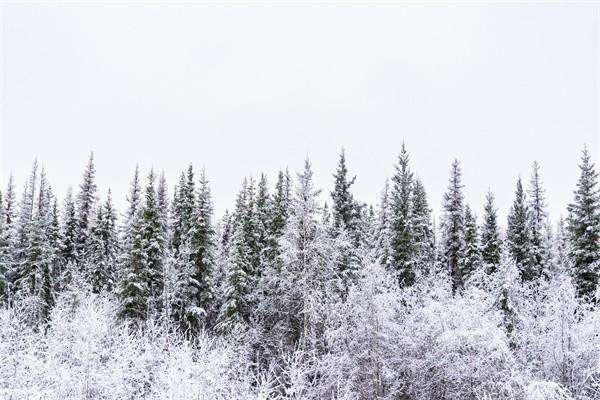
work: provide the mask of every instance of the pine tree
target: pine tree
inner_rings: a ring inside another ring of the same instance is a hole
[[[26,267],[31,236],[34,211],[34,206],[37,180],[38,178],[38,167],[37,160],[34,160],[32,171],[25,184],[20,205],[20,211],[16,220],[12,253],[12,265],[8,273],[9,287],[14,286],[14,288],[10,288],[11,291],[18,291],[18,282],[21,278],[22,272]]]
[[[331,193],[332,201],[332,228],[331,232],[334,239],[334,245],[337,250],[336,252],[339,256],[336,262],[336,268],[339,281],[339,289],[345,296],[351,283],[356,277],[359,262],[358,257],[358,248],[360,244],[360,236],[358,231],[360,220],[360,208],[355,201],[351,192],[351,187],[356,180],[356,176],[349,178],[346,164],[344,151],[342,149],[334,177],[334,189]]]
[[[139,171],[139,167],[136,163],[133,180],[130,185],[129,193],[126,199],[128,204],[128,207],[124,216],[124,224],[122,232],[126,242],[130,232],[129,232],[132,227],[134,222],[137,217],[139,209],[141,205],[141,196],[142,190],[140,182]]]
[[[192,165],[190,164],[186,172],[182,173],[180,179],[179,184],[175,189],[174,200],[172,209],[173,215],[173,246],[176,256],[178,256],[180,244],[189,239],[189,234],[192,227],[194,209],[196,205],[195,190],[195,179]]]
[[[148,182],[145,191],[145,196],[144,203],[141,208],[141,227],[142,243],[143,261],[146,271],[143,275],[147,277],[148,294],[152,303],[151,306],[153,312],[161,310],[159,302],[163,287],[163,264],[164,246],[162,230],[156,195],[155,184],[156,174],[151,170],[148,176]]]
[[[375,231],[375,247],[374,254],[379,263],[389,271],[391,268],[391,256],[392,252],[391,241],[391,209],[389,189],[389,182],[387,179],[381,194],[381,198],[377,214],[377,219]]]
[[[146,321],[150,289],[148,285],[150,278],[145,258],[144,239],[144,231],[142,211],[139,207],[135,215],[131,220],[131,225],[129,230],[130,240],[128,241],[124,256],[124,267],[121,275],[119,291],[119,310],[118,314],[121,319],[126,319],[136,324]]]
[[[468,204],[465,206],[464,221],[464,257],[461,266],[461,272],[465,281],[480,267],[481,261],[481,251],[479,243],[479,237],[476,219],[476,215],[471,210]]]
[[[11,273],[14,269],[13,250],[15,233],[16,213],[16,195],[14,186],[12,173],[8,182],[6,191],[3,197],[2,204],[0,211],[1,217],[0,224],[2,227],[2,231],[0,234],[0,270],[2,270],[3,280],[3,291],[5,299],[10,298],[10,277]]]
[[[192,277],[196,286],[196,297],[193,303],[198,309],[203,310],[206,322],[212,322],[215,317],[212,303],[214,296],[211,279],[214,262],[214,229],[212,225],[212,219],[213,209],[209,184],[203,170],[200,176],[197,199],[193,219],[192,228],[190,234],[190,255],[193,267],[193,273]]]
[[[26,250],[19,271],[15,284],[16,296],[24,302],[31,322],[35,324],[46,321],[54,301],[54,295],[52,277],[53,250],[48,237],[48,227],[51,222],[51,203],[52,195],[43,168],[40,174],[38,195],[34,202],[34,209],[32,219],[30,224]],[[36,168],[34,165],[33,181],[35,182]]]
[[[581,172],[574,195],[574,201],[569,206],[568,227],[570,247],[570,257],[573,263],[573,270],[579,295],[584,297],[591,296],[597,288],[600,271],[600,195],[598,187],[598,175],[587,148],[584,148],[579,168]]]
[[[115,267],[118,250],[118,240],[116,230],[116,214],[112,202],[111,195],[109,190],[106,202],[98,208],[92,230],[92,235],[90,241],[87,273],[89,282],[94,293],[99,293],[103,291],[111,291],[115,285],[116,279],[116,272]]]
[[[91,233],[91,227],[94,218],[93,214],[96,206],[97,187],[95,181],[95,169],[93,155],[93,151],[90,155],[89,160],[83,175],[83,180],[80,186],[80,190],[76,202],[77,220],[78,224],[77,228],[76,251],[78,263],[85,263],[87,247]]]
[[[310,350],[318,350],[321,346],[326,304],[336,300],[331,284],[334,280],[334,268],[330,260],[335,258],[325,232],[319,222],[319,206],[317,200],[320,191],[314,189],[312,168],[310,162],[306,159],[303,171],[299,175],[290,217],[281,240],[282,249],[280,269],[274,278],[277,282],[277,293],[281,294],[277,299],[275,315],[279,315],[281,319],[278,323],[281,342],[286,343],[291,346],[299,345]]]
[[[228,266],[224,292],[224,302],[220,312],[216,329],[223,333],[233,333],[238,332],[246,328],[250,317],[250,306],[251,302],[250,295],[254,284],[252,281],[252,267],[248,257],[249,249],[244,238],[243,227],[243,221],[239,220],[233,234],[231,249],[228,262]]]
[[[269,237],[267,249],[265,256],[267,263],[274,263],[279,253],[279,240],[289,217],[291,197],[290,190],[290,178],[288,170],[284,173],[280,169],[271,202],[271,207],[268,228]]]
[[[414,243],[411,222],[412,218],[411,211],[411,203],[413,179],[413,175],[409,167],[409,155],[403,142],[395,174],[392,178],[393,184],[391,194],[391,250],[392,264],[397,276],[399,283],[404,286],[409,286],[414,283],[415,275],[413,270],[412,259],[414,251]]]
[[[528,227],[530,240],[529,245],[530,269],[534,276],[538,277],[542,276],[545,266],[546,261],[544,258],[544,226],[547,215],[545,209],[546,205],[545,201],[544,192],[539,172],[539,165],[536,160],[533,165],[532,170],[532,176],[530,181],[529,194],[529,210],[530,210]]]
[[[271,200],[268,189],[268,183],[265,175],[261,174],[257,189],[256,201],[255,205],[256,211],[257,246],[260,250],[259,257],[259,261],[260,267],[258,273],[259,276],[271,245],[270,234],[269,230],[272,211],[271,206]]]
[[[460,166],[459,161],[455,159],[451,167],[451,174],[447,191],[444,196],[442,228],[442,249],[445,263],[450,273],[452,280],[452,286],[453,292],[460,291],[464,286],[463,276],[460,267],[464,253],[464,203],[462,177],[462,172]]]
[[[346,164],[345,153],[343,150],[340,154],[337,168],[334,177],[334,190],[330,193],[333,201],[332,206],[333,228],[334,235],[340,234],[338,233],[345,229],[352,238],[356,233],[356,205],[351,191],[351,187],[356,180],[356,176],[349,178]]]
[[[506,233],[507,247],[510,254],[521,274],[521,278],[526,281],[534,279],[536,276],[534,272],[530,267],[529,248],[530,241],[528,224],[529,218],[529,211],[525,192],[522,185],[521,179],[519,178],[516,185],[515,199],[508,215],[507,234]]]
[[[71,188],[69,188],[63,204],[61,235],[60,259],[58,265],[58,269],[54,272],[57,279],[57,291],[63,291],[72,281],[75,270],[75,266],[77,261],[77,250],[76,246],[78,225],[76,211]]]
[[[430,267],[434,260],[434,235],[431,217],[431,210],[429,206],[426,193],[425,188],[419,178],[414,181],[411,201],[412,207],[411,215],[412,221],[412,227],[415,252],[414,256],[416,269],[421,273],[428,273],[427,269]]]
[[[168,190],[166,180],[164,174],[165,173],[161,173],[158,184],[157,189],[157,205],[159,213],[159,217],[161,224],[161,228],[162,232],[163,240],[167,247],[170,242],[170,207],[168,199]]]
[[[484,208],[484,214],[481,235],[481,253],[482,261],[486,264],[488,273],[494,273],[497,269],[500,263],[501,255],[501,242],[499,229],[497,221],[497,211],[494,205],[494,197],[491,191],[488,191]]]

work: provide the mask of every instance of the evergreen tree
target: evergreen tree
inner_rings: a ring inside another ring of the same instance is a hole
[[[172,209],[173,215],[173,246],[176,256],[178,256],[180,244],[189,239],[189,234],[192,226],[194,215],[194,209],[196,205],[195,190],[195,179],[192,165],[190,164],[186,172],[182,173],[180,179],[179,184],[175,189],[174,200]]]
[[[86,252],[91,232],[91,227],[94,218],[93,214],[96,206],[97,187],[95,181],[95,169],[93,155],[93,151],[90,155],[89,160],[83,175],[83,180],[80,186],[80,190],[76,201],[77,219],[78,224],[77,227],[76,252],[78,262],[85,264]]]
[[[481,263],[481,251],[479,243],[479,237],[475,213],[474,214],[471,210],[468,204],[465,206],[464,221],[464,256],[461,267],[462,274],[465,281],[478,269]]]
[[[351,191],[351,187],[356,180],[356,176],[349,178],[346,163],[344,150],[341,151],[337,168],[334,177],[334,190],[330,193],[333,201],[332,206],[333,228],[334,235],[339,234],[342,230],[346,230],[350,236],[354,237],[356,228],[356,205]]]
[[[574,201],[569,206],[568,227],[570,250],[570,257],[573,263],[573,271],[579,295],[584,297],[591,296],[597,288],[600,271],[600,194],[598,187],[598,175],[587,148],[584,148],[580,166],[580,175],[574,195]]]
[[[268,225],[269,240],[265,256],[267,263],[274,263],[279,253],[279,240],[289,217],[291,197],[290,191],[291,181],[290,176],[288,171],[284,172],[280,170],[271,201],[270,214]]]
[[[486,264],[488,273],[492,273],[496,271],[500,263],[501,255],[501,242],[499,229],[497,221],[497,211],[494,205],[494,197],[491,191],[488,191],[484,208],[484,214],[481,235],[481,253],[482,261]]]
[[[14,184],[13,176],[12,173],[9,177],[9,179],[6,190],[3,200],[3,213],[6,227],[12,227],[16,220],[17,215],[16,194]]]
[[[419,178],[414,181],[412,196],[412,209],[411,213],[413,237],[415,249],[414,260],[415,258],[415,266],[420,273],[427,273],[427,270],[434,260],[434,235],[431,218],[431,210],[429,206],[426,193],[425,188]]]
[[[510,254],[521,274],[521,278],[526,281],[534,279],[536,276],[531,267],[529,255],[529,245],[530,241],[528,224],[529,218],[529,211],[525,192],[519,177],[516,188],[515,199],[509,212],[506,237],[508,250]]]
[[[128,207],[124,216],[124,220],[123,232],[122,232],[126,242],[130,235],[130,231],[136,218],[137,218],[139,209],[141,204],[141,196],[142,190],[140,182],[139,171],[139,167],[136,163],[133,180],[130,185],[129,193],[126,199],[128,204]]]
[[[77,231],[78,227],[76,211],[71,188],[69,188],[64,201],[62,216],[60,259],[58,265],[58,269],[54,274],[57,278],[57,291],[61,291],[72,282],[74,272],[77,259],[77,250],[76,246],[77,240]]]
[[[166,305],[170,303],[171,317],[177,324],[182,332],[189,336],[198,332],[206,318],[206,309],[201,307],[196,306],[198,299],[198,294],[199,282],[194,279],[195,272],[190,249],[190,241],[188,237],[185,242],[180,244],[179,256],[173,259],[175,263],[175,283],[173,293],[173,298],[171,302],[166,302]]]
[[[462,177],[462,172],[460,166],[459,161],[455,159],[451,167],[451,172],[448,189],[444,196],[442,228],[442,249],[444,258],[444,262],[448,269],[452,280],[452,286],[453,292],[461,290],[464,286],[462,273],[460,268],[464,254],[464,229],[464,203]]]
[[[250,309],[251,301],[250,297],[254,284],[252,281],[252,267],[248,257],[249,249],[244,238],[242,220],[239,220],[233,234],[231,249],[228,262],[228,267],[224,291],[224,302],[219,315],[219,319],[216,328],[219,332],[230,333],[238,332],[246,328],[250,318]]]
[[[200,176],[197,199],[196,205],[194,209],[194,215],[192,227],[190,234],[191,251],[190,255],[193,267],[193,280],[196,285],[196,297],[192,303],[200,310],[203,310],[203,314],[211,323],[214,318],[214,311],[212,308],[212,303],[214,296],[211,279],[214,262],[214,229],[212,225],[212,219],[213,209],[209,184],[203,170]]]
[[[40,175],[39,188],[37,197],[34,201],[34,210],[30,225],[26,251],[20,267],[16,283],[16,296],[24,302],[31,322],[35,324],[46,321],[54,301],[54,295],[52,277],[53,250],[48,237],[48,228],[51,222],[51,201],[52,197],[45,173],[42,169]]]
[[[412,285],[415,277],[412,264],[414,249],[414,242],[411,223],[412,219],[411,210],[411,203],[413,179],[413,175],[409,167],[409,155],[403,142],[395,174],[392,178],[393,184],[391,194],[391,255],[393,268],[397,275],[398,280],[401,285],[406,286]]]
[[[116,214],[112,202],[111,195],[109,190],[106,201],[103,205],[99,206],[95,217],[90,244],[90,254],[88,258],[88,280],[94,293],[99,293],[103,291],[111,291],[115,285],[116,279],[116,272],[115,267],[118,249],[118,240],[116,230]]]
[[[26,264],[28,260],[28,250],[29,250],[34,212],[34,206],[37,180],[38,178],[38,167],[37,160],[34,160],[32,171],[25,184],[22,196],[18,217],[15,223],[15,233],[12,252],[12,265],[8,273],[9,288],[12,292],[18,290],[18,281],[21,280],[22,271],[27,268]],[[15,285],[14,289],[9,287]]]
[[[270,251],[269,247],[271,246],[270,233],[269,234],[271,216],[272,212],[271,207],[271,200],[268,189],[268,184],[266,175],[262,174],[258,184],[255,205],[256,212],[257,246],[260,250],[259,257],[259,263],[261,266],[257,274],[260,275],[262,267],[268,252]]]
[[[163,287],[163,264],[164,246],[162,230],[156,195],[155,184],[156,174],[151,170],[148,176],[148,182],[145,191],[145,198],[143,206],[141,208],[141,225],[142,245],[143,261],[146,271],[143,275],[147,277],[148,294],[151,300],[152,311],[157,311],[161,309],[159,302]]]
[[[383,267],[385,267],[388,271],[391,270],[391,256],[392,252],[391,235],[391,224],[392,220],[389,187],[389,182],[387,179],[381,194],[381,198],[378,210],[375,232],[375,257]]]
[[[319,207],[316,199],[320,192],[314,188],[312,167],[310,161],[306,160],[303,171],[299,175],[290,218],[285,228],[281,243],[282,247],[281,262],[279,273],[273,278],[277,280],[277,293],[281,294],[277,299],[275,314],[280,316],[278,334],[282,335],[277,341],[293,346],[299,345],[308,350],[322,350],[325,312],[328,302],[335,302],[335,297],[332,285],[334,274],[334,268],[330,261],[335,258],[325,232],[319,222]]]
[[[150,281],[149,272],[145,258],[144,239],[144,228],[142,215],[142,211],[139,207],[131,221],[131,225],[129,231],[130,238],[125,249],[124,260],[124,268],[121,274],[119,293],[119,302],[120,302],[118,314],[121,319],[126,319],[136,324],[146,320],[149,297],[150,292],[148,282]]]
[[[532,170],[532,175],[529,188],[529,216],[528,227],[530,240],[529,245],[530,269],[535,277],[540,277],[543,273],[546,261],[544,258],[544,226],[547,215],[545,209],[546,206],[544,192],[539,172],[539,165],[536,160],[533,165]]]

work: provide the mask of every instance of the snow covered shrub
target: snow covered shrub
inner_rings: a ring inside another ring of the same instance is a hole
[[[19,309],[3,309],[0,313],[0,398],[21,399],[182,399],[235,399],[270,398],[268,385],[270,377],[262,375],[258,382],[235,346],[221,339],[214,339],[202,334],[193,343],[161,326],[148,322],[143,330],[133,329],[115,320],[116,303],[108,297],[90,294],[73,294],[60,298],[52,314],[46,332],[31,330],[23,319]]]

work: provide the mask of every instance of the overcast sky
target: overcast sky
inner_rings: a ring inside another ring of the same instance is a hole
[[[495,194],[503,224],[519,173],[528,181],[532,162],[539,160],[552,216],[557,217],[572,199],[581,149],[586,142],[597,164],[600,137],[599,84],[599,3],[577,4],[492,5],[338,4],[319,5],[235,4],[39,4],[1,4],[1,34],[0,183],[3,189],[12,171],[20,191],[35,156],[43,162],[55,191],[62,197],[69,185],[78,186],[90,149],[96,154],[97,179],[102,197],[110,186],[116,202],[121,208],[137,161],[145,174],[150,167],[165,171],[171,187],[188,162],[207,169],[218,213],[231,206],[244,175],[266,172],[272,185],[278,168],[300,169],[307,154],[313,161],[317,186],[329,193],[339,150],[345,148],[350,171],[356,174],[355,195],[360,200],[376,204],[385,179],[391,175],[403,139],[411,155],[412,168],[424,181],[432,208],[439,210],[453,157],[462,161],[466,198],[479,215],[488,186]]]

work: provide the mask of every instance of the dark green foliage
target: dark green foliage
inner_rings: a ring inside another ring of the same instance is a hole
[[[497,211],[494,205],[494,197],[490,190],[488,191],[484,208],[484,213],[481,234],[481,254],[482,260],[486,265],[488,273],[495,273],[500,262],[501,256],[501,242],[499,229],[497,219]]]
[[[591,296],[597,288],[600,271],[600,196],[598,186],[598,175],[587,148],[584,148],[580,166],[580,175],[574,195],[574,201],[569,205],[568,228],[570,247],[570,257],[573,263],[573,271],[580,296]]]

